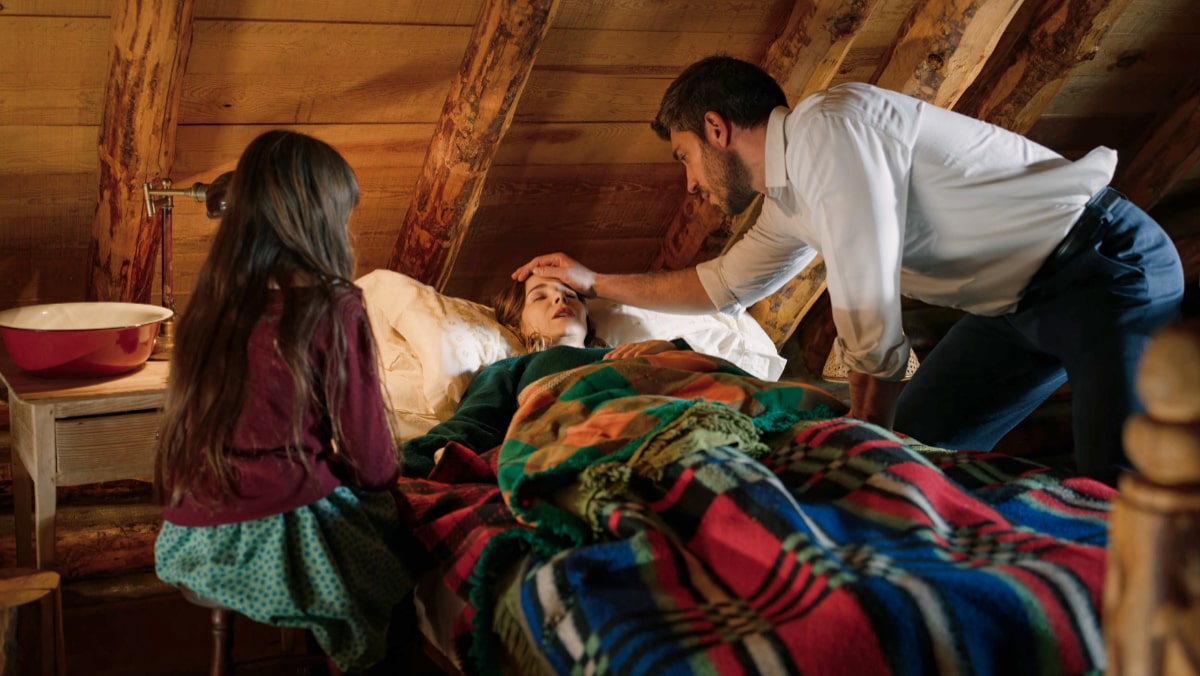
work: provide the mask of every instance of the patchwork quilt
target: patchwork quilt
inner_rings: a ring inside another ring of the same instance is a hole
[[[538,381],[524,391],[504,444],[481,457],[453,444],[430,479],[402,481],[398,497],[401,511],[438,572],[434,582],[459,603],[438,619],[449,624],[452,651],[468,673],[769,674],[1013,674],[1102,672],[1105,657],[1099,618],[1111,488],[1086,479],[1060,476],[1032,462],[998,454],[937,450],[845,416],[836,400],[803,385],[758,381],[713,357],[671,352],[586,366]]]

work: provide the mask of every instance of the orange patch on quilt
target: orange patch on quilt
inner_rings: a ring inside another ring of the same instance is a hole
[[[729,383],[707,376],[700,376],[689,382],[685,383],[672,393],[672,397],[684,399],[702,399],[706,401],[723,403],[743,413],[751,413],[743,405],[752,403],[751,394],[746,388],[736,383]]]
[[[658,420],[650,416],[644,416],[640,410],[627,410],[603,409],[592,414],[585,424],[574,425],[570,427],[562,438],[562,442],[574,448],[597,445],[615,439],[632,439],[650,430]],[[638,423],[635,427],[630,427],[630,421]]]
[[[525,388],[518,394],[517,401],[520,408],[524,410],[539,410],[544,409],[553,404],[557,399],[558,393],[552,389],[549,389],[541,387],[531,386]]]
[[[670,350],[665,352],[649,355],[643,357],[650,365],[699,372],[707,372],[715,370],[718,366],[711,357],[706,357],[692,351],[680,350]]]

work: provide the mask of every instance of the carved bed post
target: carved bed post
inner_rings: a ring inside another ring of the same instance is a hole
[[[1123,436],[1129,457],[1139,474],[1122,476],[1112,512],[1109,555],[1104,594],[1104,627],[1109,675],[1158,674],[1200,675],[1200,319],[1193,319],[1160,331],[1152,340],[1142,360],[1137,386],[1148,413],[1129,418]]]

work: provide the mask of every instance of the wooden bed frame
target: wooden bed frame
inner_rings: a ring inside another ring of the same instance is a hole
[[[1200,675],[1200,318],[1190,319],[1163,330],[1153,338],[1141,362],[1137,387],[1148,413],[1131,417],[1125,427],[1124,439],[1129,459],[1140,474],[1122,475],[1113,507],[1104,595],[1104,631],[1109,675],[1172,674]]]

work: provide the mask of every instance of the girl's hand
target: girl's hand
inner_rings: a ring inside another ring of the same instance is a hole
[[[618,346],[607,353],[603,359],[607,360],[630,358],[645,355],[655,354],[678,349],[674,343],[664,340],[650,340],[640,342],[630,343]]]

